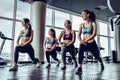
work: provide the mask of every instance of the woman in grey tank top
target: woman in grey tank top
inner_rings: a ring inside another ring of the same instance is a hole
[[[17,39],[17,44],[15,48],[14,55],[14,66],[8,71],[17,71],[18,69],[18,64],[17,66],[19,56],[19,52],[24,53],[28,53],[28,54],[33,62],[37,64],[36,67],[39,68],[40,66],[39,61],[36,57],[35,59],[34,52],[34,50],[31,44],[31,43],[33,39],[33,31],[31,27],[30,22],[28,18],[24,18],[22,22],[22,26],[24,26],[24,30],[21,31],[20,34]]]
[[[83,10],[82,13],[82,17],[85,22],[81,24],[79,30],[78,34],[78,38],[80,42],[79,50],[78,57],[78,68],[76,72],[76,74],[81,74],[82,72],[82,63],[84,55],[85,50],[86,51],[90,51],[97,60],[98,58],[98,60],[101,64],[101,70],[104,70],[104,66],[101,58],[99,54],[100,53],[97,45],[94,38],[95,38],[97,31],[96,18],[95,14],[91,11],[87,10]],[[83,36],[80,35],[83,34]]]

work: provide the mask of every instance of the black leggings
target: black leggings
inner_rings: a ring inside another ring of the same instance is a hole
[[[50,63],[50,54],[54,60],[58,62],[59,62],[58,57],[57,59],[57,54],[56,49],[53,50],[49,52],[49,51],[44,52],[46,53],[46,58],[48,63]]]
[[[63,64],[66,64],[66,53],[69,52],[76,65],[77,65],[76,57],[75,59],[76,53],[75,48],[73,44],[70,45],[62,49],[62,56]]]
[[[28,54],[33,62],[37,63],[38,62],[40,61],[36,58],[35,58],[34,54],[34,50],[32,46],[30,45],[32,44],[27,44],[29,45],[21,46],[20,45],[15,47],[14,60],[15,63],[17,64],[19,56],[19,52],[24,53],[28,53]]]
[[[80,44],[78,58],[78,63],[81,64],[82,64],[83,59],[84,55],[85,50],[86,51],[90,51],[96,59],[98,59],[101,64],[102,62],[102,60],[100,56],[100,52],[97,45],[95,41],[91,43],[87,43],[87,46],[83,44]]]

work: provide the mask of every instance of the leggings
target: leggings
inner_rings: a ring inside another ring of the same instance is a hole
[[[50,56],[52,56],[52,57],[55,61],[59,62],[59,61],[57,57],[57,53],[55,48],[54,50],[50,51],[51,52],[47,51],[45,52],[46,56],[47,62],[50,63]]]
[[[86,51],[90,51],[96,59],[98,59],[99,62],[102,63],[102,60],[99,54],[100,54],[100,52],[97,45],[95,41],[91,43],[87,43],[87,46],[83,44],[80,44],[78,58],[78,63],[81,64],[82,64],[83,59],[84,55],[85,50]]]
[[[76,53],[75,48],[73,44],[70,45],[62,49],[62,56],[63,64],[66,64],[66,53],[69,52],[76,65],[77,65],[76,57],[75,59]]]
[[[29,45],[21,46],[20,45],[15,47],[14,58],[14,62],[17,64],[19,56],[19,52],[24,53],[28,53],[28,54],[33,62],[37,63],[38,62],[40,61],[36,58],[35,58],[34,54],[34,50],[32,46],[30,45],[32,44],[27,44]]]

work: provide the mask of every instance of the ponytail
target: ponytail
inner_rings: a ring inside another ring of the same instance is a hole
[[[24,21],[26,25],[27,22],[29,26],[28,31],[31,36],[32,25],[31,27],[30,20],[27,18],[23,18],[23,22]]]
[[[96,21],[96,17],[93,11],[90,11],[90,16],[88,17],[92,20],[91,21],[95,22],[93,21]]]
[[[86,10],[82,10],[85,12],[88,14],[89,14],[89,18],[92,22],[96,21],[96,16],[94,12],[92,11]]]

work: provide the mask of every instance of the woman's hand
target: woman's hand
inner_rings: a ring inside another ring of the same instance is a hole
[[[80,40],[80,43],[86,45],[87,47],[87,42],[82,40],[81,42]]]
[[[61,43],[61,47],[65,48],[66,46],[67,45],[63,43],[62,45]]]

